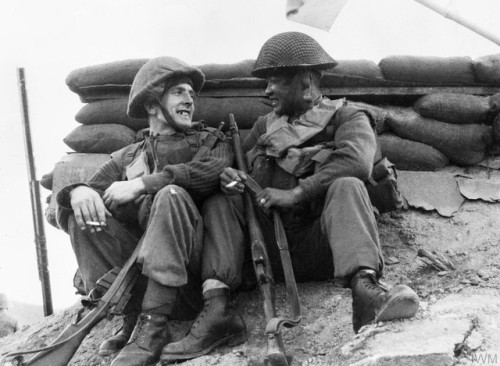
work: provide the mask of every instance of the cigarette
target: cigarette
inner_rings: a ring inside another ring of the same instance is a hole
[[[229,183],[224,187],[229,188],[231,188],[235,186],[237,183],[238,185],[238,181],[233,181]]]
[[[98,222],[94,221],[86,221],[86,224],[92,226],[100,226],[102,225]]]

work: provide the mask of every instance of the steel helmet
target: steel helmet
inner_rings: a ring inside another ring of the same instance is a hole
[[[324,70],[332,68],[338,64],[321,46],[318,42],[311,37],[303,33],[297,32],[284,32],[274,36],[265,42],[260,51],[252,71],[252,75],[263,78],[278,69],[305,69]]]
[[[140,68],[134,79],[130,92],[127,112],[130,117],[137,118],[147,118],[147,113],[144,107],[144,103],[151,99],[160,97],[165,90],[165,83],[170,80],[189,78],[192,82],[193,89],[197,94],[201,89],[205,80],[205,76],[198,68],[191,66],[180,60],[172,57],[159,57],[150,60]]]

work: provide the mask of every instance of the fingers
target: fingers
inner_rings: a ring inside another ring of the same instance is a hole
[[[96,226],[96,231],[101,231],[101,226],[105,226],[106,224],[106,214],[107,210],[102,201],[96,201],[98,202],[94,202],[95,209],[97,217],[97,222],[98,222],[100,226]]]
[[[265,209],[270,209],[273,204],[273,199],[271,195],[266,190],[262,190],[259,194],[257,194],[255,198],[256,200],[256,204],[261,207]]]
[[[95,229],[94,227],[97,222],[96,219],[95,208],[92,202],[88,206],[83,204],[80,208],[81,213],[84,224],[84,226],[80,226],[82,231],[84,230],[88,227],[91,233],[95,233]],[[90,205],[90,209],[89,211],[89,207]]]
[[[86,230],[86,228],[85,219],[84,219],[80,209],[73,209],[75,220],[78,226],[81,230]]]
[[[75,219],[78,226],[81,230],[88,230],[92,233],[101,231],[101,226],[106,225],[106,215],[109,213],[104,205],[104,202],[96,192],[92,190],[88,190],[80,189],[80,192],[76,191],[72,198],[71,204],[73,209]]]
[[[246,175],[242,172],[238,170],[231,168],[226,168],[221,175],[221,190],[226,194],[238,194],[243,192],[245,188],[242,182],[246,179]]]

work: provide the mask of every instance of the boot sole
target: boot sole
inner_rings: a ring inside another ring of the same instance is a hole
[[[98,351],[98,355],[101,357],[105,357],[110,356],[121,351],[122,348],[114,350],[109,349],[101,350]]]
[[[394,291],[394,294],[390,295],[384,306],[380,309],[374,320],[375,322],[409,318],[413,317],[417,313],[419,306],[419,299],[416,293],[412,291],[411,292],[406,289],[400,290],[398,293],[398,286],[396,286],[390,291]]]
[[[221,339],[199,352],[195,353],[179,355],[164,354],[160,357],[161,365],[168,365],[168,364],[176,361],[185,360],[196,358],[204,355],[208,353],[218,346],[228,343],[226,344],[230,347],[234,347],[247,341],[248,337],[246,329],[240,332],[226,337]]]

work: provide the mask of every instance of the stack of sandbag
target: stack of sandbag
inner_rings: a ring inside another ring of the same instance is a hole
[[[375,118],[383,152],[401,169],[416,170],[437,170],[450,163],[463,165],[474,164],[482,159],[491,140],[491,126],[494,114],[499,110],[500,102],[470,95],[419,95],[415,92],[412,102],[421,97],[414,105],[396,106],[390,101],[383,105],[363,102],[368,87],[378,88],[403,87],[412,95],[412,87],[424,86],[469,86],[500,85],[500,54],[481,57],[474,61],[466,57],[445,58],[404,56],[389,56],[377,63],[367,60],[339,60],[336,67],[325,72],[322,79],[322,88],[325,95],[336,98],[349,89],[351,97],[363,89],[355,103],[370,111]],[[66,82],[71,91],[77,94],[84,104],[76,114],[75,119],[80,124],[64,138],[64,142],[75,152],[62,159],[46,178],[46,184],[53,193],[48,212],[55,207],[55,194],[64,185],[90,177],[108,154],[133,142],[143,134],[143,129],[148,127],[147,120],[131,118],[127,115],[128,96],[135,74],[149,59],[129,59],[75,69],[68,75]],[[250,129],[257,117],[268,113],[272,108],[264,92],[267,81],[251,76],[254,60],[244,60],[233,64],[206,64],[198,66],[206,75],[206,84],[196,100],[194,120],[204,120],[207,125],[217,127],[221,121],[228,121],[228,114],[233,113],[243,134]],[[500,119],[493,124],[498,126],[498,141],[500,141]],[[395,104],[401,104],[400,95],[394,95]]]
[[[492,96],[478,96],[465,94],[435,93],[420,97],[411,107],[386,107],[385,130],[379,138],[383,152],[400,170],[439,170],[450,163],[462,166],[474,165],[484,160],[491,148],[493,143],[492,123],[497,113],[490,103]]]

